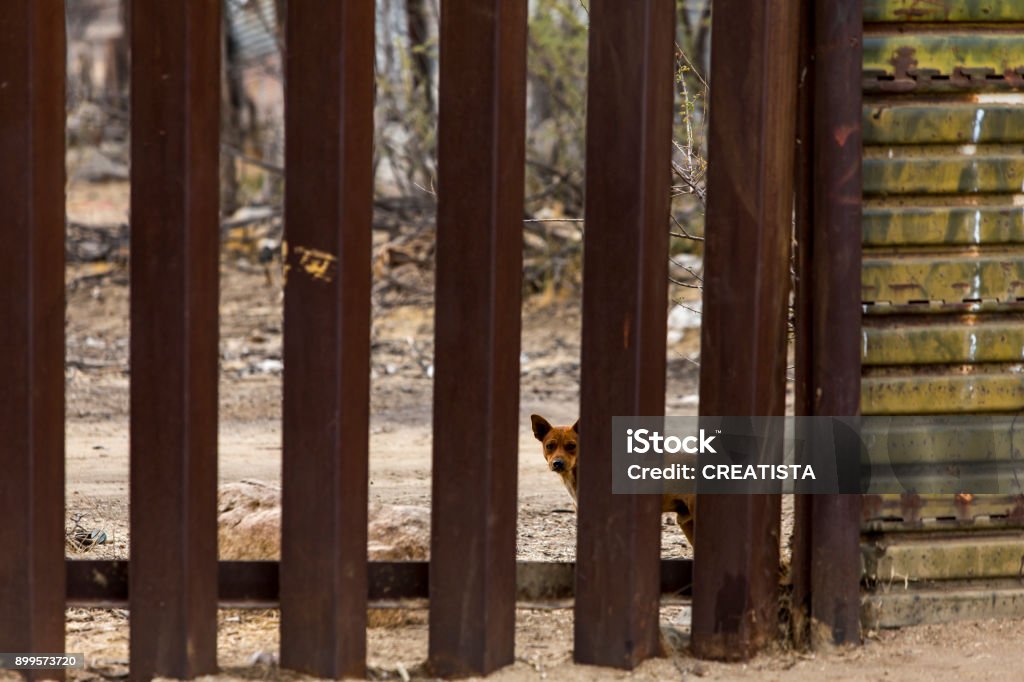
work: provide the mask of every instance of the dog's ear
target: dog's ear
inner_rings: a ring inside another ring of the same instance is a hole
[[[543,441],[544,437],[551,431],[552,427],[550,423],[545,419],[537,414],[532,414],[531,418],[533,433],[537,439]]]
[[[579,421],[577,418],[577,421],[572,425],[571,430],[578,434],[579,434]]]

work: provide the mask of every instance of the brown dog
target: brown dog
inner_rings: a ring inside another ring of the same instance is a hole
[[[575,506],[577,502],[577,469],[579,458],[579,420],[571,426],[553,426],[541,416],[534,414],[531,418],[533,433],[542,444],[542,453],[550,469],[558,474],[572,497]],[[662,512],[675,512],[678,524],[692,546],[694,545],[694,532],[696,512],[696,495],[666,494],[663,498]]]

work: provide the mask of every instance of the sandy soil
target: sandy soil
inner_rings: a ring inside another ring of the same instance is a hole
[[[516,663],[492,679],[755,679],[946,680],[1018,678],[1019,644],[1024,633],[1024,622],[994,622],[871,633],[863,649],[818,658],[779,650],[742,666],[699,662],[685,654],[688,607],[677,603],[663,606],[663,621],[677,647],[670,657],[646,662],[630,674],[571,664],[572,612],[564,608],[518,610]],[[87,528],[105,529],[110,541],[74,558],[127,558],[130,541],[128,523],[128,292],[124,270],[75,265],[68,268],[67,361],[67,512]],[[220,480],[224,482],[253,479],[275,482],[280,479],[281,303],[279,277],[246,260],[226,259],[221,272]],[[538,446],[529,431],[529,413],[538,411],[557,423],[569,423],[577,417],[579,360],[579,300],[532,298],[524,306],[520,436],[518,557],[525,560],[570,560],[575,552],[575,515],[559,478],[546,470]],[[371,501],[429,506],[433,321],[429,306],[392,295],[374,312],[371,442]],[[254,659],[274,660],[277,650],[277,611],[225,610],[220,612],[219,650],[224,679],[271,679],[292,677]],[[86,653],[91,668],[71,674],[73,679],[120,678],[127,674],[127,613],[121,610],[68,609],[67,651]],[[368,630],[370,676],[380,679],[401,679],[403,671],[415,675],[427,651],[426,612],[422,604],[411,604],[398,627],[375,627]],[[691,330],[669,350],[667,404],[670,414],[696,414],[697,332]],[[68,212],[77,220],[101,222],[125,221],[126,185],[71,187]],[[665,557],[691,556],[690,548],[670,517],[665,517],[662,552]],[[792,514],[787,506],[783,538],[788,537]]]

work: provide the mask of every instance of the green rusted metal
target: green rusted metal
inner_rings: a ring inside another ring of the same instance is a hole
[[[991,368],[986,371],[960,374],[936,374],[879,375],[872,373],[862,378],[861,410],[863,415],[910,415],[947,414],[965,412],[1010,412],[1024,409],[1024,364],[1011,368]]]
[[[1018,206],[1009,197],[999,199],[999,203],[958,204],[904,205],[890,201],[866,201],[863,213],[863,243],[865,247],[930,246],[968,246],[1024,243],[1024,206]]]
[[[961,464],[1007,463],[1015,460],[1010,454],[1024,447],[1024,419],[1019,419],[1014,415],[985,415],[942,414],[933,416],[913,416],[909,417],[871,416],[862,418],[861,433],[868,459],[872,463],[899,466],[918,464],[927,465],[951,463]]]
[[[1024,252],[1009,248],[1001,250],[989,250],[976,252],[899,255],[877,255],[870,252],[864,255],[862,271],[862,300],[867,301],[885,301],[893,303],[905,303],[915,301],[944,301],[948,302],[983,299],[1011,301],[1024,296]]]
[[[862,526],[863,530],[879,532],[900,530],[905,531],[953,530],[978,527],[995,529],[1024,527],[1024,496],[1017,494],[992,494],[988,495],[956,494],[918,494],[906,493],[901,495],[895,494],[869,494],[864,496],[863,505]]]
[[[866,148],[863,163],[863,190],[866,195],[988,193],[1004,193],[1021,192],[1024,184],[1024,154],[1005,146],[991,147],[976,147],[970,155],[955,147],[876,147]]]
[[[1024,534],[1016,531],[1001,535],[982,537],[894,538],[861,544],[865,578],[873,582],[902,583],[906,580],[943,580],[989,578],[1016,578],[1019,574],[1024,548]]]
[[[1003,22],[1024,21],[1024,4],[1017,0],[930,0],[926,2],[919,0],[864,0],[863,12],[864,22]]]
[[[862,110],[863,156],[862,291],[863,308],[861,408],[868,455],[885,452],[887,468],[871,471],[874,484],[889,475],[904,483],[949,481],[953,490],[1004,481],[998,473],[1024,446],[1024,419],[1017,439],[1017,416],[1024,408],[1024,165],[1024,106],[1004,91],[1024,88],[1024,0],[864,0],[864,89],[874,93],[931,91],[931,98],[887,95],[868,100]],[[864,575],[876,591],[862,602],[862,622],[870,628],[1024,613],[1024,590],[1019,584],[1024,546],[1024,529],[1024,495],[916,495],[864,495],[863,499]],[[974,580],[969,589],[949,589],[957,581]],[[986,536],[967,537],[964,530],[986,530]],[[971,413],[1005,415],[982,421]],[[885,417],[903,416],[898,424]]]
[[[1019,618],[1024,611],[1024,589],[1017,581],[1015,587],[1001,582],[996,585],[979,585],[918,589],[910,582],[894,581],[889,590],[867,595],[863,598],[861,612],[862,626],[867,629],[897,628],[916,625],[999,618]]]
[[[953,302],[937,301],[901,303],[892,304],[888,302],[866,303],[862,306],[862,311],[866,319],[873,318],[883,318],[898,316],[907,317],[928,316],[944,314],[969,314],[973,315],[993,313],[1019,313],[1024,311],[1024,301],[1006,301],[985,300],[981,301],[967,301]]]
[[[864,35],[864,70],[870,74],[883,74],[897,76],[904,74],[914,75],[923,72],[949,76],[961,71],[1000,75],[1024,72],[1024,42],[1019,33],[960,29],[947,32],[929,32],[911,33],[889,32]]]
[[[953,101],[914,101],[906,102],[876,101],[863,106],[862,126],[864,143],[868,145],[923,144],[983,144],[1024,142],[1024,97],[1019,104],[1000,102],[992,103]]]
[[[949,318],[943,317],[937,323],[929,320],[888,322],[875,317],[862,328],[862,361],[864,365],[960,364],[990,362],[1024,362],[1024,319],[1020,316],[989,318],[976,316],[960,316]]]

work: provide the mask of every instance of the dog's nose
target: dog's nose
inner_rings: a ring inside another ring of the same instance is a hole
[[[565,471],[565,464],[564,460],[560,459],[554,459],[551,464],[552,470],[559,473]]]

